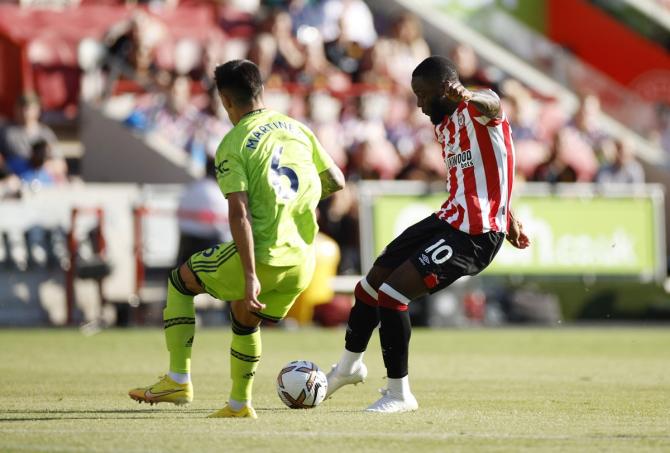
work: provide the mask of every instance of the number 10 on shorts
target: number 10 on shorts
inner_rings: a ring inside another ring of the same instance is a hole
[[[450,259],[453,254],[452,248],[448,245],[442,245],[445,243],[445,239],[441,239],[425,249],[425,253],[430,255],[431,260],[436,264],[441,264],[445,262]]]

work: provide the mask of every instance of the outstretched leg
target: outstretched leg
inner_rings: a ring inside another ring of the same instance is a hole
[[[195,333],[195,309],[193,301],[194,295],[205,292],[191,271],[185,264],[170,273],[167,288],[167,300],[166,307],[163,312],[165,338],[170,357],[169,372],[156,383],[151,386],[136,388],[129,391],[129,396],[137,401],[150,403],[169,402],[179,405],[191,402],[193,398],[193,389],[190,377],[190,363],[192,346]]]

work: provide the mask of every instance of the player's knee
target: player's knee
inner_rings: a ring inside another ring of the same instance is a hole
[[[260,318],[255,315],[247,309],[244,303],[241,299],[236,301],[232,301],[230,306],[232,318],[241,326],[249,328],[256,328],[260,323]]]
[[[237,320],[233,312],[231,310],[231,327],[234,334],[239,335],[249,335],[255,333],[258,329],[258,320],[256,320],[257,324],[250,326],[244,324]]]
[[[366,277],[363,277],[357,284],[354,291],[354,295],[356,299],[368,305],[375,307],[378,305],[378,293],[377,289],[370,284]]]
[[[387,283],[383,283],[380,287],[378,293],[378,302],[380,307],[382,307],[398,311],[406,311],[411,300],[411,299],[395,289]]]
[[[179,267],[178,267],[169,272],[169,282],[172,287],[180,293],[189,296],[193,296],[197,295],[197,293],[188,288],[184,280],[181,275]]]
[[[205,292],[197,277],[191,270],[185,262],[179,268],[179,276],[185,287],[190,291],[195,294],[200,294]]]

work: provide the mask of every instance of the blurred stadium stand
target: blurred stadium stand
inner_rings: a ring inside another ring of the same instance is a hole
[[[357,183],[364,180],[423,180],[443,190],[445,171],[429,122],[417,110],[409,85],[412,68],[430,53],[451,55],[468,85],[489,86],[500,94],[513,128],[518,160],[518,195],[542,192],[547,201],[563,191],[554,185],[524,186],[524,181],[600,183],[606,179],[631,182],[631,196],[644,191],[643,181],[670,188],[670,70],[667,1],[651,10],[649,0],[624,0],[613,7],[609,2],[579,0],[457,1],[363,0],[283,1],[236,0],[106,1],[29,0],[0,2],[0,131],[16,122],[17,101],[24,93],[37,92],[42,104],[41,122],[58,135],[58,154],[68,162],[69,178],[48,183],[34,178],[35,170],[51,171],[49,162],[27,173],[10,164],[6,144],[0,139],[0,229],[5,270],[0,272],[0,324],[58,323],[99,319],[101,301],[121,302],[118,314],[131,324],[161,316],[155,306],[140,313],[128,304],[162,300],[165,270],[174,264],[176,252],[176,201],[181,184],[198,179],[222,136],[232,127],[221,108],[210,77],[217,62],[247,57],[257,62],[266,80],[266,104],[309,123],[347,176],[349,188],[321,205],[321,229],[337,241],[341,255],[336,290],[347,293],[353,276],[362,273],[361,253],[374,239],[358,224],[363,214]],[[86,213],[73,228],[72,208],[104,209],[103,231],[110,270],[100,293],[92,280],[75,280],[73,292],[85,313],[73,314],[66,309],[66,270],[73,265],[67,250],[67,233],[75,230],[85,249],[96,220]],[[448,325],[482,315],[477,306],[482,279],[471,279],[438,300],[417,304],[415,318],[428,325]],[[576,318],[595,296],[574,288],[593,283],[601,293],[613,284],[591,272],[564,281],[560,275],[529,279],[541,289],[523,292],[524,303],[534,294],[551,305],[544,292],[557,293],[564,318]],[[634,276],[613,293],[620,296],[621,316],[648,316],[652,305],[660,313],[670,309],[661,302],[667,295],[653,278]],[[488,297],[501,307],[515,299],[513,290],[529,276],[513,272],[487,280]],[[666,231],[651,247],[662,247],[658,257],[666,261],[670,223],[663,215],[654,225]],[[585,200],[617,191],[601,184],[574,186]],[[628,309],[633,284],[644,295],[634,308]],[[42,250],[42,264],[34,264],[29,249]],[[670,197],[665,197],[665,217],[670,213]],[[556,319],[550,306],[545,319]],[[143,215],[138,236],[137,212]]]

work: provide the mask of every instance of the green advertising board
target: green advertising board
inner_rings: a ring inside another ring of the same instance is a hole
[[[445,12],[455,18],[466,21],[483,13],[487,13],[490,9],[495,8],[504,11],[539,32],[544,33],[546,29],[546,11],[548,7],[546,0],[516,0],[512,1],[506,0],[432,0],[431,3],[434,7]]]
[[[665,252],[664,239],[661,233],[663,222],[659,217],[662,213],[658,195],[612,196],[566,195],[521,196],[515,199],[513,204],[516,217],[520,219],[533,244],[527,250],[519,250],[506,243],[494,261],[484,273],[491,275],[534,275],[567,276],[599,275],[608,276],[634,276],[651,280],[664,272]],[[421,196],[394,194],[378,194],[370,198],[371,208],[372,234],[367,236],[373,241],[373,256],[379,255],[384,246],[407,227],[438,209],[446,197],[444,193]]]

